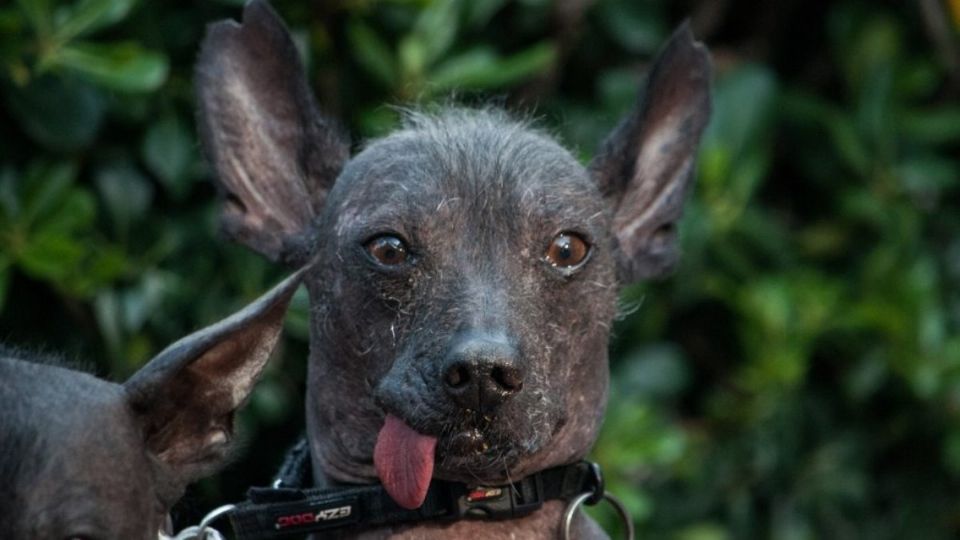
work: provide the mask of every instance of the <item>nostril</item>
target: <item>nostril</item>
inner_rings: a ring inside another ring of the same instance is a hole
[[[470,379],[470,372],[463,364],[459,363],[447,370],[445,377],[445,381],[447,385],[453,388],[459,388],[469,383]]]
[[[523,378],[519,369],[507,366],[495,366],[491,372],[491,376],[498,386],[505,390],[514,392],[522,389],[523,383]]]

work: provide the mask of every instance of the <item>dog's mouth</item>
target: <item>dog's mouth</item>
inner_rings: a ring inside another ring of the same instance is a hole
[[[443,437],[438,453],[445,457],[454,458],[467,458],[480,455],[489,450],[490,445],[487,438],[479,428],[475,427],[470,427],[459,432]]]
[[[517,442],[503,440],[493,431],[472,427],[440,439],[436,452],[437,462],[435,476],[442,479],[486,484],[497,483],[510,475],[510,471],[523,452]]]
[[[426,496],[431,478],[436,477],[452,480],[481,481],[505,475],[516,457],[516,449],[504,441],[490,428],[489,421],[463,423],[454,429],[446,429],[439,435],[424,434],[409,425],[397,416],[387,413],[383,427],[378,434],[374,452],[374,465],[382,484],[397,504],[403,507],[412,509],[421,506]]]

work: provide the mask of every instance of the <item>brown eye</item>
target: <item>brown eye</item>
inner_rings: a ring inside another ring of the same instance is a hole
[[[589,245],[580,236],[573,233],[564,232],[557,235],[552,241],[546,252],[546,259],[551,265],[561,268],[569,268],[577,265],[584,261],[589,252]]]
[[[399,237],[388,235],[383,235],[368,241],[365,245],[367,252],[378,262],[383,265],[392,266],[398,265],[405,262],[408,254],[406,244]]]

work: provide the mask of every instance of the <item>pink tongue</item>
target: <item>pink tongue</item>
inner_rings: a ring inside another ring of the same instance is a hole
[[[428,489],[434,466],[434,450],[437,442],[436,438],[420,434],[409,427],[401,420],[394,416],[388,414],[378,436],[374,452],[374,464],[383,485],[388,493],[399,506],[409,509],[416,509],[422,505]]]

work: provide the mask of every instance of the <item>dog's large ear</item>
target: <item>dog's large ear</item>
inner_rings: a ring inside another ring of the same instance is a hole
[[[232,21],[220,21],[209,26],[201,50],[195,73],[200,136],[208,159],[215,171],[224,201],[222,223],[226,234],[271,258],[300,266],[308,255],[297,242],[303,242],[315,216],[321,209],[325,196],[348,157],[349,147],[339,130],[319,113],[294,44],[283,22],[264,0],[252,0],[244,9],[242,25]]]
[[[220,322],[196,332],[172,344],[131,377],[124,385],[127,400],[141,425],[147,449],[158,460],[167,465],[177,481],[183,485],[208,473],[226,457],[233,434],[234,414],[246,400],[263,370],[277,342],[290,299],[300,283],[302,274],[298,272],[240,311]]]
[[[663,275],[672,268],[678,257],[676,224],[681,216],[684,202],[692,180],[695,158],[699,140],[710,114],[710,94],[711,62],[706,48],[695,41],[688,25],[684,23],[672,36],[653,64],[645,86],[634,109],[604,142],[589,168],[592,175],[613,209],[613,232],[617,241],[618,273],[623,284]]]

